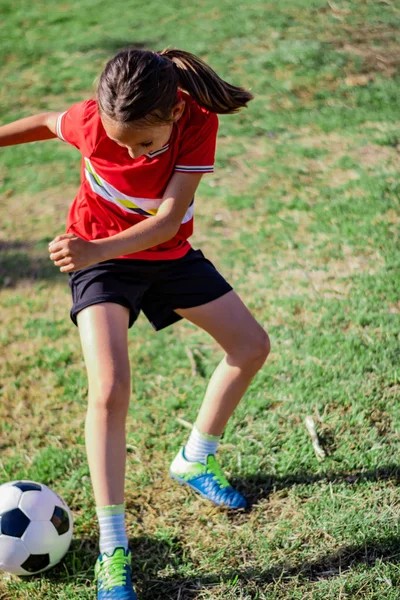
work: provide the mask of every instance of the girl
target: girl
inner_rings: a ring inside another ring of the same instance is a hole
[[[269,337],[253,317],[229,284],[199,250],[194,250],[187,241],[193,230],[194,195],[203,174],[213,172],[213,168],[218,122],[217,113],[228,114],[236,112],[253,98],[248,91],[225,82],[199,58],[185,51],[170,49],[159,52],[125,49],[108,62],[100,78],[96,99],[77,103],[65,112],[39,114],[0,127],[0,145],[4,146],[58,137],[77,148],[82,153],[82,183],[68,214],[67,233],[56,237],[49,245],[50,258],[61,271],[69,274],[73,301],[71,319],[78,326],[88,375],[89,395],[85,429],[86,446],[100,529],[100,553],[95,566],[99,599],[132,600],[136,598],[130,578],[131,558],[124,523],[124,487],[126,456],[125,424],[131,390],[128,358],[127,333],[142,310],[154,328],[159,331],[184,317],[206,331],[220,344],[225,354],[212,376],[190,437],[171,464],[170,476],[197,491],[214,503],[232,509],[246,508],[246,499],[229,485],[215,457],[220,438],[229,419],[257,371],[262,367],[270,351]]]

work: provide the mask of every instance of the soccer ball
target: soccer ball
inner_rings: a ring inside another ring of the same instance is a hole
[[[73,520],[71,512],[66,503],[57,494],[44,484],[23,480],[10,482],[0,485],[0,569],[21,576],[33,575],[49,569],[59,563],[68,550],[72,539],[73,529]]]

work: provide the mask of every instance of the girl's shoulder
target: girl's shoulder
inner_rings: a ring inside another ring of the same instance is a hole
[[[202,107],[187,93],[179,90],[179,98],[185,101],[185,109],[182,116],[177,123],[180,138],[191,138],[193,139],[202,132],[206,135],[216,135],[217,133],[219,123],[217,114],[210,111]]]
[[[70,106],[68,110],[63,114],[68,114],[71,122],[75,122],[77,126],[83,126],[90,122],[90,121],[100,119],[96,100],[92,99],[88,99],[86,100],[80,101]]]
[[[87,155],[90,151],[98,142],[99,135],[101,135],[102,125],[98,112],[96,100],[92,99],[82,101],[78,102],[69,107],[66,111],[60,114],[57,124],[57,134],[62,140],[71,144]]]
[[[94,99],[89,99],[78,103],[73,107],[76,117],[75,126],[79,128],[81,139],[81,149],[84,149],[86,154],[89,155],[94,152],[96,148],[103,139],[107,137],[99,114],[97,101]]]
[[[82,126],[86,128],[88,132],[95,130],[101,131],[103,128],[98,109],[98,105],[96,99],[89,99],[81,102],[82,108]]]
[[[200,106],[194,99],[184,92],[179,92],[180,98],[185,101],[185,109],[181,117],[176,124],[172,145],[176,153],[175,164],[174,170],[182,172],[192,172],[203,173],[212,172],[214,163],[217,133],[218,131],[218,115]]]
[[[202,107],[187,93],[179,89],[178,94],[179,99],[185,101],[185,109],[180,121],[187,127],[200,127],[209,121],[218,121],[217,114],[210,111]]]
[[[82,102],[83,114],[84,120],[88,120],[92,118],[99,119],[100,119],[97,102],[95,99],[89,99]]]

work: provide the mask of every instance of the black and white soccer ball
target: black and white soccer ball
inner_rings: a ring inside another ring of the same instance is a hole
[[[73,536],[73,520],[71,512],[65,501],[46,485],[32,481],[23,480],[10,482],[0,485],[0,570],[22,576],[34,575],[49,569],[59,563],[68,551]]]

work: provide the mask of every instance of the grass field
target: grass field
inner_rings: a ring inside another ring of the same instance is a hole
[[[85,0],[65,2],[2,2],[0,123],[48,110],[61,110],[93,94],[94,82],[108,57],[128,43],[155,50],[172,45],[201,55],[225,79],[251,88],[256,98],[243,113],[221,118],[215,174],[204,177],[197,195],[196,230],[192,240],[221,270],[269,333],[273,351],[224,431],[218,458],[234,484],[252,504],[246,513],[230,514],[212,506],[168,479],[168,465],[190,432],[182,422],[194,423],[208,379],[222,355],[211,338],[184,321],[157,334],[142,316],[129,334],[133,379],[132,400],[127,424],[128,456],[126,490],[127,524],[133,557],[133,577],[139,600],[343,600],[347,599],[390,600],[400,599],[399,464],[400,421],[399,346],[400,322],[399,279],[400,121],[398,111],[400,87],[400,7],[395,1],[257,0],[246,3],[204,0],[194,3]],[[24,580],[0,574],[0,600],[94,600],[93,567],[98,554],[98,531],[84,443],[87,384],[77,331],[69,320],[70,297],[66,276],[59,273],[48,258],[47,243],[64,229],[66,213],[79,183],[79,153],[56,140],[1,149],[0,317],[1,321],[0,408],[0,483],[19,478],[44,482],[63,496],[75,515],[74,541],[64,561],[48,573]],[[305,425],[305,416],[313,416],[327,458],[318,461]],[[195,374],[188,355],[196,360]]]

